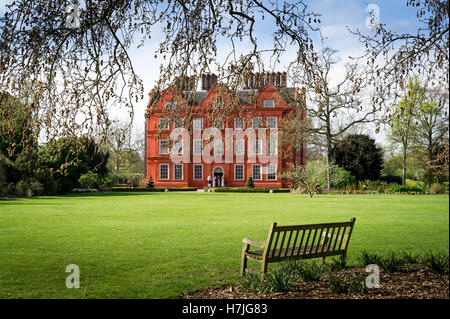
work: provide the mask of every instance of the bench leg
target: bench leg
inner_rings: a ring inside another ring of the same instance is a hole
[[[262,262],[261,269],[261,279],[263,280],[265,275],[267,271],[267,262],[263,260]]]
[[[247,258],[246,253],[247,253],[249,249],[249,245],[248,244],[244,244],[244,246],[242,250],[241,263],[241,267],[240,271],[241,275],[243,275],[245,274],[245,270],[247,265]]]

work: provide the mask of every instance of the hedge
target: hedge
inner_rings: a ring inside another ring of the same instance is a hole
[[[113,187],[112,186],[111,191],[116,192],[164,192],[167,188],[169,192],[170,191],[197,191],[197,187],[156,187],[152,188],[140,187],[131,188],[125,187]]]
[[[288,193],[290,192],[290,188],[239,188],[237,187],[233,188],[229,187],[226,187],[222,188],[212,188],[211,191],[214,192],[222,192],[243,193],[267,193],[271,190],[275,193]]]

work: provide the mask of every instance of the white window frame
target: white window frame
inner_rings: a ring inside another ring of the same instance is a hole
[[[245,169],[243,164],[235,164],[234,167],[234,180],[245,180]],[[235,169],[239,166],[242,167],[242,178],[237,178],[236,174],[237,170]]]
[[[203,128],[203,118],[195,118],[193,121],[193,129],[196,130],[202,130]],[[195,124],[200,122],[201,123],[200,127],[196,127],[199,126]]]
[[[275,138],[274,140],[268,139],[267,142],[267,154],[270,155],[277,155],[278,153],[278,142]],[[271,152],[272,148],[273,148],[273,152]],[[273,146],[272,145],[271,141],[272,143],[273,141]]]
[[[275,164],[268,164],[266,168],[267,168],[267,180],[273,181],[277,180],[277,165]],[[274,172],[272,174],[274,174],[274,178],[273,179],[269,178],[270,174],[271,174],[270,172],[270,167],[273,167],[274,168]]]
[[[202,177],[204,177],[203,170],[203,164],[194,164],[193,167],[193,179],[196,180],[201,180],[205,179]],[[201,167],[201,178],[196,178],[196,167]]]
[[[252,128],[254,129],[259,128],[262,123],[262,118],[260,117],[253,117],[252,120]],[[258,121],[257,125],[255,125],[255,121]]]
[[[235,155],[245,155],[245,140],[243,139],[236,139],[235,142]],[[239,143],[241,146],[241,148],[238,147]]]
[[[274,108],[274,100],[264,100],[263,103],[263,107],[266,108]],[[266,102],[271,102],[270,106],[267,106]]]
[[[262,165],[260,164],[253,164],[252,167],[252,179],[255,180],[262,180]],[[254,173],[255,167],[259,167],[259,178],[255,178]]]
[[[267,117],[267,128],[277,128],[277,119],[279,118],[275,117]],[[275,121],[275,126],[272,126],[269,124],[272,119],[276,120]]]
[[[169,110],[174,110],[176,106],[177,105],[173,102],[166,102],[166,109]]]
[[[223,155],[224,153],[224,144],[222,140],[216,140],[218,141],[214,141],[214,155]]]
[[[170,151],[170,149],[169,140],[164,139],[160,139],[159,142],[159,154],[162,155],[168,155]],[[164,141],[166,143],[167,151],[168,152],[163,153],[162,150],[162,145]]]
[[[193,154],[197,155],[201,155],[202,153],[203,147],[202,140],[200,139],[194,139],[193,142]],[[197,148],[196,149],[196,144],[200,144],[200,148],[199,152],[196,152]]]
[[[170,174],[170,165],[166,163],[163,163],[159,164],[159,179],[162,180],[169,180]],[[162,169],[160,169],[164,166],[167,167],[167,178],[162,178]]]
[[[181,143],[181,148],[179,152],[176,154],[181,155],[182,155],[184,150],[183,149],[184,144],[182,139],[180,140],[179,138],[178,140],[174,140],[173,143],[173,149],[175,149],[175,145],[179,143]]]
[[[234,118],[234,128],[236,129],[240,129],[238,128],[244,129],[244,119],[242,118]],[[240,121],[242,125],[241,126],[237,125],[238,121]]]
[[[170,128],[170,123],[168,119],[164,118],[159,118],[159,128],[165,130],[169,130]],[[164,127],[162,124],[163,120],[166,124]]]
[[[173,175],[174,180],[183,180],[183,174],[184,176],[183,168],[183,164],[174,164],[173,171],[173,173],[174,177]],[[177,178],[176,174],[177,172],[176,168],[179,167],[177,166],[181,167],[181,178]]]
[[[252,141],[252,155],[262,155],[262,140],[261,140],[256,139]],[[255,147],[257,150],[257,152],[255,152]]]

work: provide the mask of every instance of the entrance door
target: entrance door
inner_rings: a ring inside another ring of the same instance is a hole
[[[222,167],[216,167],[213,171],[213,176],[215,183],[215,187],[223,187],[224,185],[224,172]]]

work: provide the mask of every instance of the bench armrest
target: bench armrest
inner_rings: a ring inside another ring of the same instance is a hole
[[[264,242],[257,242],[252,240],[248,238],[244,238],[242,241],[243,243],[255,246],[262,248],[266,247]]]

